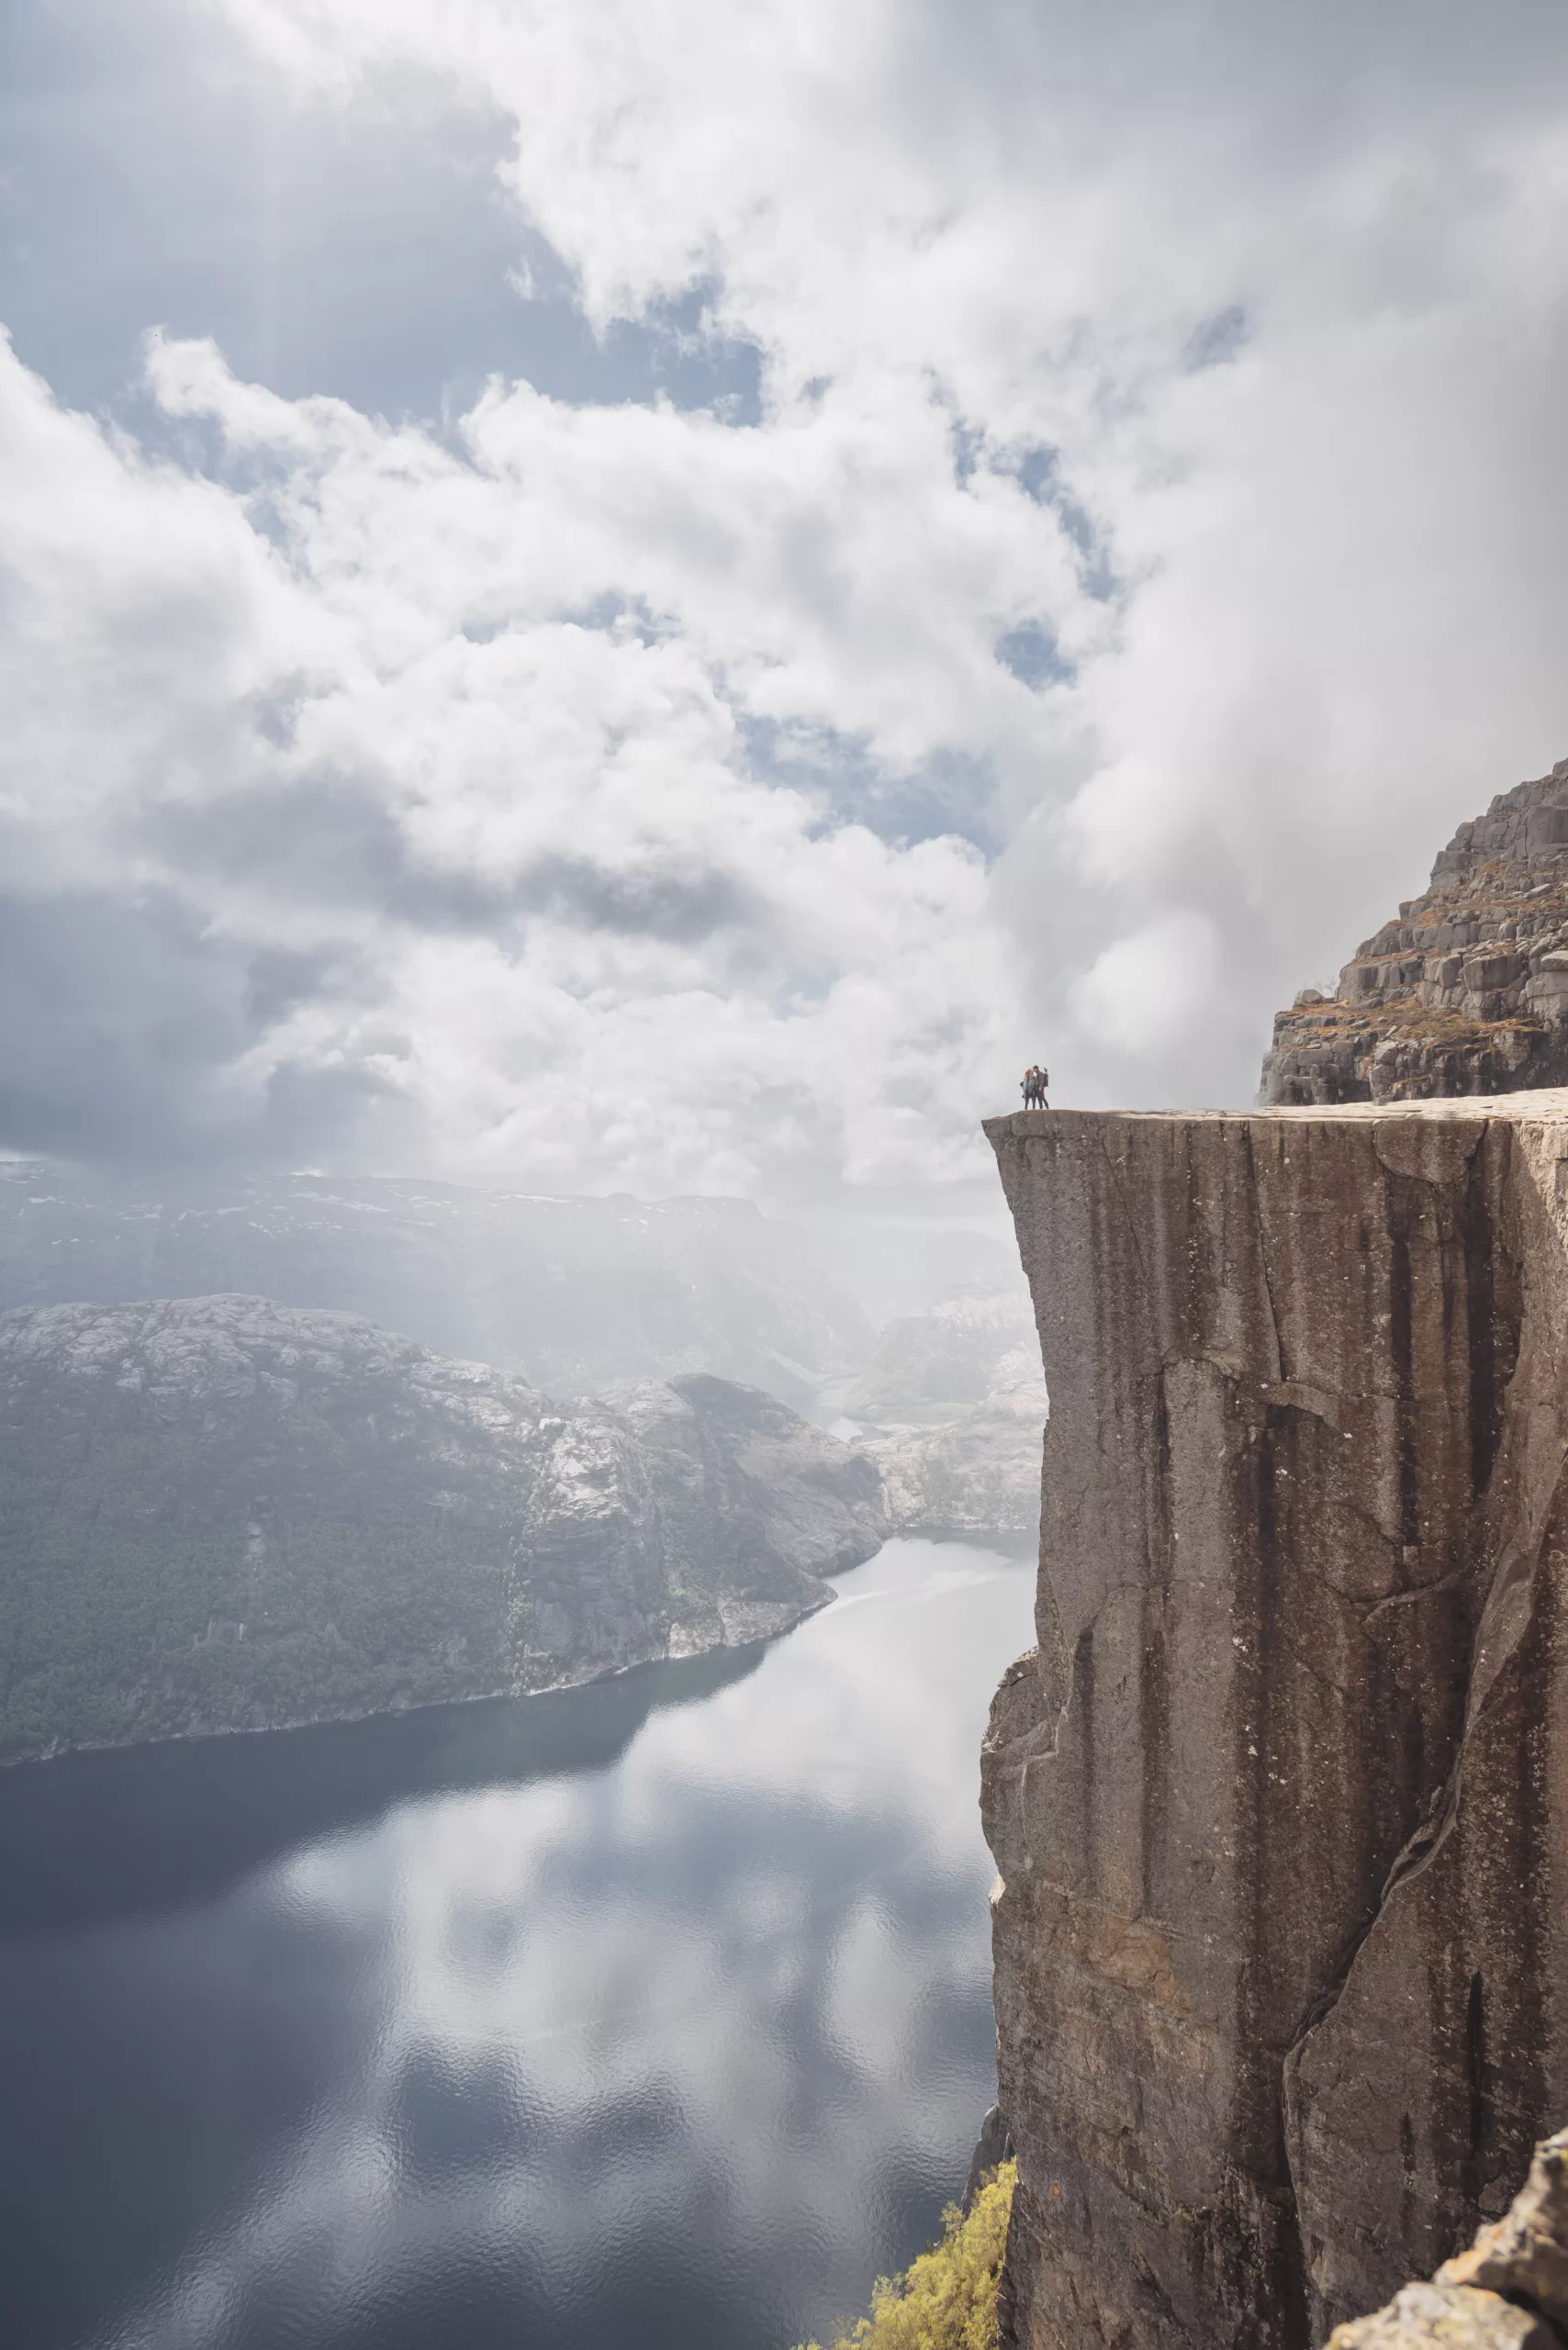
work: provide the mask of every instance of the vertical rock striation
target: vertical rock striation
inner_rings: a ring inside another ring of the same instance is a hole
[[[1035,1650],[1009,1671],[996,1699],[983,1759],[983,1818],[999,1869],[993,1929],[1000,2086],[1020,2161],[1006,2297],[1027,2350],[1303,2349],[1453,2253],[1506,2201],[1568,2095],[1568,1701],[1562,1634],[1568,1428],[1568,1095],[1540,1092],[1495,1100],[1207,1115],[1029,1113],[989,1124],[1032,1289],[1051,1400]]]

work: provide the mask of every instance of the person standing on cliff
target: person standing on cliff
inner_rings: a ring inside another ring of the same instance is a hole
[[[1025,1109],[1033,1106],[1047,1107],[1046,1090],[1048,1080],[1048,1073],[1036,1064],[1025,1071],[1022,1083],[1023,1102]]]

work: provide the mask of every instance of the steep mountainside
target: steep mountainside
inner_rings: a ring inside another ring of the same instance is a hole
[[[1299,1105],[1490,1093],[1568,1083],[1568,764],[1565,759],[1546,777],[1496,797],[1484,817],[1463,824],[1435,863],[1428,892],[1409,902],[1345,966],[1334,998],[1307,988],[1275,1021],[1272,1047],[1263,1062],[1262,1100],[1269,1104]]]
[[[1002,1879],[993,1911],[1000,2093],[1020,2163],[1004,2288],[1027,2350],[1300,2350],[1434,2268],[1506,2208],[1532,2149],[1568,2112],[1568,1092],[1215,1115],[1029,1113],[989,1125],[1033,1292],[1052,1407],[1046,1444],[1036,1649],[1011,1669],[996,1699],[982,1763],[982,1818]]]
[[[805,1238],[740,1200],[543,1197],[409,1180],[296,1177],[219,1189],[135,1192],[35,1161],[0,1169],[0,1306],[249,1292],[286,1304],[352,1311],[446,1352],[494,1363],[560,1393],[593,1393],[619,1381],[705,1371],[764,1386],[792,1402],[808,1403],[824,1380],[866,1360],[874,1335],[860,1307],[820,1261]]]
[[[741,1642],[780,1629],[824,1599],[821,1575],[872,1555],[886,1530],[876,1468],[764,1393],[704,1375],[634,1388],[614,1404],[557,1404],[517,1377],[432,1353],[351,1315],[222,1295],[188,1301],[10,1311],[0,1323],[0,1754],[326,1718],[582,1680],[639,1661]]]

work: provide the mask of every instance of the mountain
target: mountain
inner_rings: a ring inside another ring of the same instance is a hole
[[[872,1555],[886,1529],[876,1467],[761,1391],[703,1374],[633,1385],[609,1402],[556,1403],[516,1375],[439,1355],[351,1315],[223,1295],[107,1306],[52,1305],[0,1314],[0,1757],[13,1759],[75,1745],[292,1724],[577,1682],[643,1661],[743,1643],[780,1629],[825,1600],[822,1576]]]
[[[1020,1278],[1006,1286],[964,1287],[941,1299],[926,1314],[896,1318],[883,1330],[866,1367],[843,1397],[843,1409],[852,1419],[883,1425],[937,1425],[950,1421],[999,1389],[1038,1375],[1038,1351],[1027,1289]]]
[[[882,1472],[890,1525],[895,1532],[935,1536],[1033,1533],[1039,1519],[1041,1446],[1047,1404],[1027,1285],[1016,1275],[1008,1284],[966,1285],[936,1302],[927,1314],[900,1317],[887,1326],[867,1368],[842,1396],[842,1408],[856,1430],[855,1438]]]
[[[1346,964],[1333,997],[1308,987],[1277,1018],[1262,1072],[1261,1101],[1283,1106],[1488,1094],[1568,1084],[1568,759],[1549,774],[1496,797],[1484,816],[1462,824],[1435,862],[1428,892],[1408,902]]]
[[[1039,1523],[1042,1441],[1048,1409],[1045,1382],[1037,1371],[994,1392],[959,1418],[937,1427],[869,1431],[859,1441],[881,1472],[890,1528],[894,1533],[959,1535],[1035,1534]]]
[[[207,1188],[138,1189],[43,1162],[10,1162],[0,1168],[0,1307],[246,1293],[300,1307],[324,1306],[360,1315],[446,1353],[494,1363],[558,1393],[592,1393],[621,1381],[705,1371],[765,1388],[806,1404],[828,1379],[847,1376],[870,1354],[874,1334],[864,1312],[801,1233],[741,1200],[551,1197],[402,1179],[291,1177]]]

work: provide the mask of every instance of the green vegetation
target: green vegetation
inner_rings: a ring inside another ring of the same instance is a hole
[[[873,2288],[871,2315],[837,2330],[828,2350],[994,2350],[997,2340],[997,2293],[1017,2166],[1010,2160],[986,2178],[966,2219],[956,2206],[946,2208],[942,2241],[916,2260],[902,2277],[879,2279]],[[814,2343],[803,2350],[822,2350]]]

